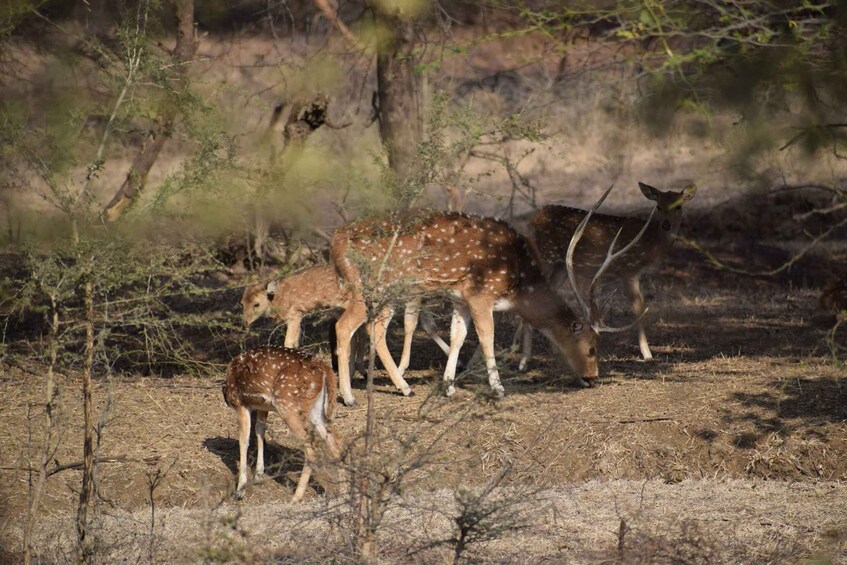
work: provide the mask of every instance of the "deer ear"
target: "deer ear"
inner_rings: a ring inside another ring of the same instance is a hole
[[[266,288],[266,292],[270,300],[273,300],[273,298],[276,293],[278,288],[278,284],[276,280],[269,282]]]
[[[682,196],[681,203],[684,203],[690,200],[695,194],[697,190],[697,186],[692,183],[685,187],[682,192]]]
[[[680,195],[667,209],[672,210],[679,208],[689,200],[695,195],[697,189],[696,185],[692,183],[685,187],[680,194]]]
[[[638,185],[645,197],[650,200],[658,201],[661,191],[645,183],[639,182]]]

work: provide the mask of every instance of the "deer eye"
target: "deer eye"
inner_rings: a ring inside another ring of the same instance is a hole
[[[594,347],[590,347],[588,353],[589,357],[592,357],[596,356],[596,348]]]
[[[259,302],[255,302],[257,303],[254,303],[253,307],[255,308],[259,308],[260,307],[260,303]]]
[[[575,334],[580,332],[583,328],[583,324],[577,321],[578,322],[573,322],[571,325],[571,332]]]

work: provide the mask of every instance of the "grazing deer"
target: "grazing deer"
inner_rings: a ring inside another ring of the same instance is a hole
[[[268,412],[277,411],[291,430],[305,445],[305,463],[291,502],[299,502],[304,495],[315,459],[311,428],[326,442],[333,456],[340,461],[341,453],[331,422],[335,403],[336,387],[335,376],[329,366],[315,358],[294,350],[276,347],[261,347],[241,354],[230,362],[223,391],[226,404],[235,410],[238,423],[239,447],[239,476],[235,495],[236,499],[242,498],[247,481],[247,457],[252,413],[257,417],[255,427],[257,447],[256,477],[264,475],[264,437]]]
[[[638,184],[645,198],[657,202],[654,210],[655,220],[644,229],[642,219],[591,213],[592,221],[585,227],[581,245],[575,249],[572,270],[568,269],[566,255],[578,226],[586,218],[586,211],[557,205],[545,206],[533,216],[530,223],[534,241],[546,273],[555,288],[560,288],[568,278],[581,305],[585,306],[579,291],[590,281],[596,284],[605,252],[617,238],[630,239],[641,229],[644,235],[630,248],[625,257],[604,269],[604,274],[619,280],[637,318],[640,350],[644,360],[651,360],[652,356],[642,321],[645,310],[643,297],[640,288],[640,275],[646,269],[659,263],[669,250],[679,229],[682,217],[682,206],[695,195],[696,186],[691,184],[680,192],[662,191],[643,183]],[[524,334],[524,348],[531,338]]]
[[[321,265],[307,268],[286,277],[263,284],[246,287],[241,301],[244,326],[249,326],[256,320],[266,314],[276,321],[286,323],[285,347],[293,349],[299,347],[301,324],[303,317],[318,309],[343,308],[346,298],[339,285],[334,269],[329,265]]]
[[[350,337],[367,318],[366,292],[374,291],[377,297],[395,292],[417,293],[443,290],[453,295],[455,308],[451,325],[451,344],[444,376],[447,396],[453,394],[458,354],[467,333],[468,321],[473,320],[487,367],[489,385],[497,397],[504,395],[494,355],[494,311],[513,310],[550,339],[577,375],[581,385],[588,386],[597,378],[597,332],[607,330],[597,318],[589,318],[586,324],[576,316],[543,276],[535,253],[527,240],[502,221],[457,213],[428,211],[385,220],[364,220],[338,229],[331,240],[331,259],[342,278],[352,287],[352,299],[337,323],[340,392],[346,404],[353,404],[349,373],[345,369],[349,353]],[[384,343],[385,329],[391,316],[390,306],[381,305],[374,318],[376,347],[382,362],[395,384],[402,390],[409,387],[399,374]],[[600,308],[585,309],[589,315],[599,314]]]
[[[342,290],[334,269],[330,264],[309,267],[286,277],[246,288],[241,301],[244,325],[249,326],[256,320],[266,314],[277,322],[286,324],[285,348],[299,348],[302,318],[317,309],[344,308],[350,294]],[[434,324],[430,317],[420,312],[420,299],[410,301],[406,304],[404,345],[400,365],[402,374],[409,365],[412,339],[419,320],[423,328],[445,353],[449,353],[449,347],[437,334]],[[364,339],[356,339],[355,367],[361,374],[365,374],[364,356],[367,344]]]

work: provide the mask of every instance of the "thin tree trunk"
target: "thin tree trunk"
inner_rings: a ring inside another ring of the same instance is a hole
[[[375,371],[375,321],[372,319],[367,322],[369,326],[370,345],[366,392],[366,415],[365,448],[360,466],[358,511],[356,529],[359,561],[366,564],[372,560],[374,550],[372,521],[373,508],[371,476],[371,458],[374,446],[375,420],[375,413],[373,404],[374,390],[373,382]]]
[[[83,375],[83,408],[84,430],[83,455],[83,474],[78,507],[76,528],[78,541],[79,561],[85,563],[89,562],[92,552],[91,541],[87,538],[88,520],[88,514],[93,492],[94,468],[93,428],[91,420],[92,393],[91,378],[94,350],[94,325],[93,284],[88,280],[84,285],[84,300],[86,312],[86,328],[85,361]]]
[[[419,78],[414,69],[416,60],[415,49],[414,21],[387,13],[375,4],[373,7],[377,23],[387,33],[378,46],[377,62],[378,104],[378,115],[381,137],[387,149],[390,167],[402,178],[406,178],[411,173],[416,155],[418,143],[422,140],[423,130],[421,115]]]
[[[38,476],[32,492],[24,534],[23,542],[24,548],[24,565],[30,565],[32,557],[32,537],[41,500],[45,490],[48,477],[48,466],[53,453],[52,444],[55,424],[53,411],[55,398],[54,371],[57,359],[58,345],[57,341],[59,320],[59,312],[53,299],[52,310],[52,318],[50,328],[50,363],[48,369],[46,387],[45,422],[46,427],[38,472]]]
[[[161,116],[160,125],[151,132],[141,151],[136,157],[122,184],[114,196],[104,209],[104,216],[109,223],[114,222],[130,207],[145,186],[147,177],[164,145],[171,135],[179,114],[179,109],[175,105]],[[196,50],[196,44],[194,40],[194,0],[173,0],[178,26],[176,45],[173,55],[174,66],[177,76],[174,89],[186,89],[188,85],[187,65],[193,57]]]

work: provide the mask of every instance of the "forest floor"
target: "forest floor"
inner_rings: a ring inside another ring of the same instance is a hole
[[[835,318],[818,310],[816,293],[783,277],[751,278],[713,269],[692,250],[677,248],[645,285],[654,362],[639,362],[635,331],[602,337],[601,379],[593,389],[578,389],[539,337],[529,372],[516,372],[516,354],[509,352],[512,320],[505,317],[497,328],[506,398],[493,402],[478,371],[466,372],[457,395],[447,400],[436,393],[444,358],[422,332],[416,338],[408,379],[417,395],[402,398],[379,370],[375,405],[385,465],[405,475],[379,532],[381,558],[389,562],[446,560],[454,550],[452,520],[458,514],[456,492],[478,492],[507,465],[508,471],[488,502],[499,508],[504,530],[468,547],[467,553],[494,560],[593,562],[620,559],[627,561],[793,561],[814,556],[839,561],[847,558],[847,403],[844,366],[833,361],[826,340]],[[273,478],[249,487],[243,501],[232,501],[237,465],[236,422],[221,396],[222,373],[215,378],[145,378],[129,375],[97,380],[94,392],[96,416],[104,415],[98,472],[97,549],[108,559],[194,560],[198,559],[321,560],[350,554],[349,504],[328,482],[326,468],[301,506],[288,504],[302,460],[301,447],[278,418],[271,416],[266,458]],[[44,423],[37,406],[44,402],[44,367],[33,362],[4,366],[0,385],[5,407],[0,413],[0,533],[5,548],[18,548],[27,504],[28,466],[35,461]],[[78,469],[65,469],[50,478],[36,534],[45,559],[59,559],[73,547],[73,516],[80,478]],[[61,442],[53,458],[58,465],[78,461],[82,441],[79,375],[59,374]],[[335,426],[346,441],[360,440],[365,424],[364,380],[353,381],[359,408],[337,408]],[[620,302],[612,319],[623,322],[628,316]],[[162,473],[152,496],[155,505],[151,514],[151,479]],[[463,359],[474,349],[470,338]]]

